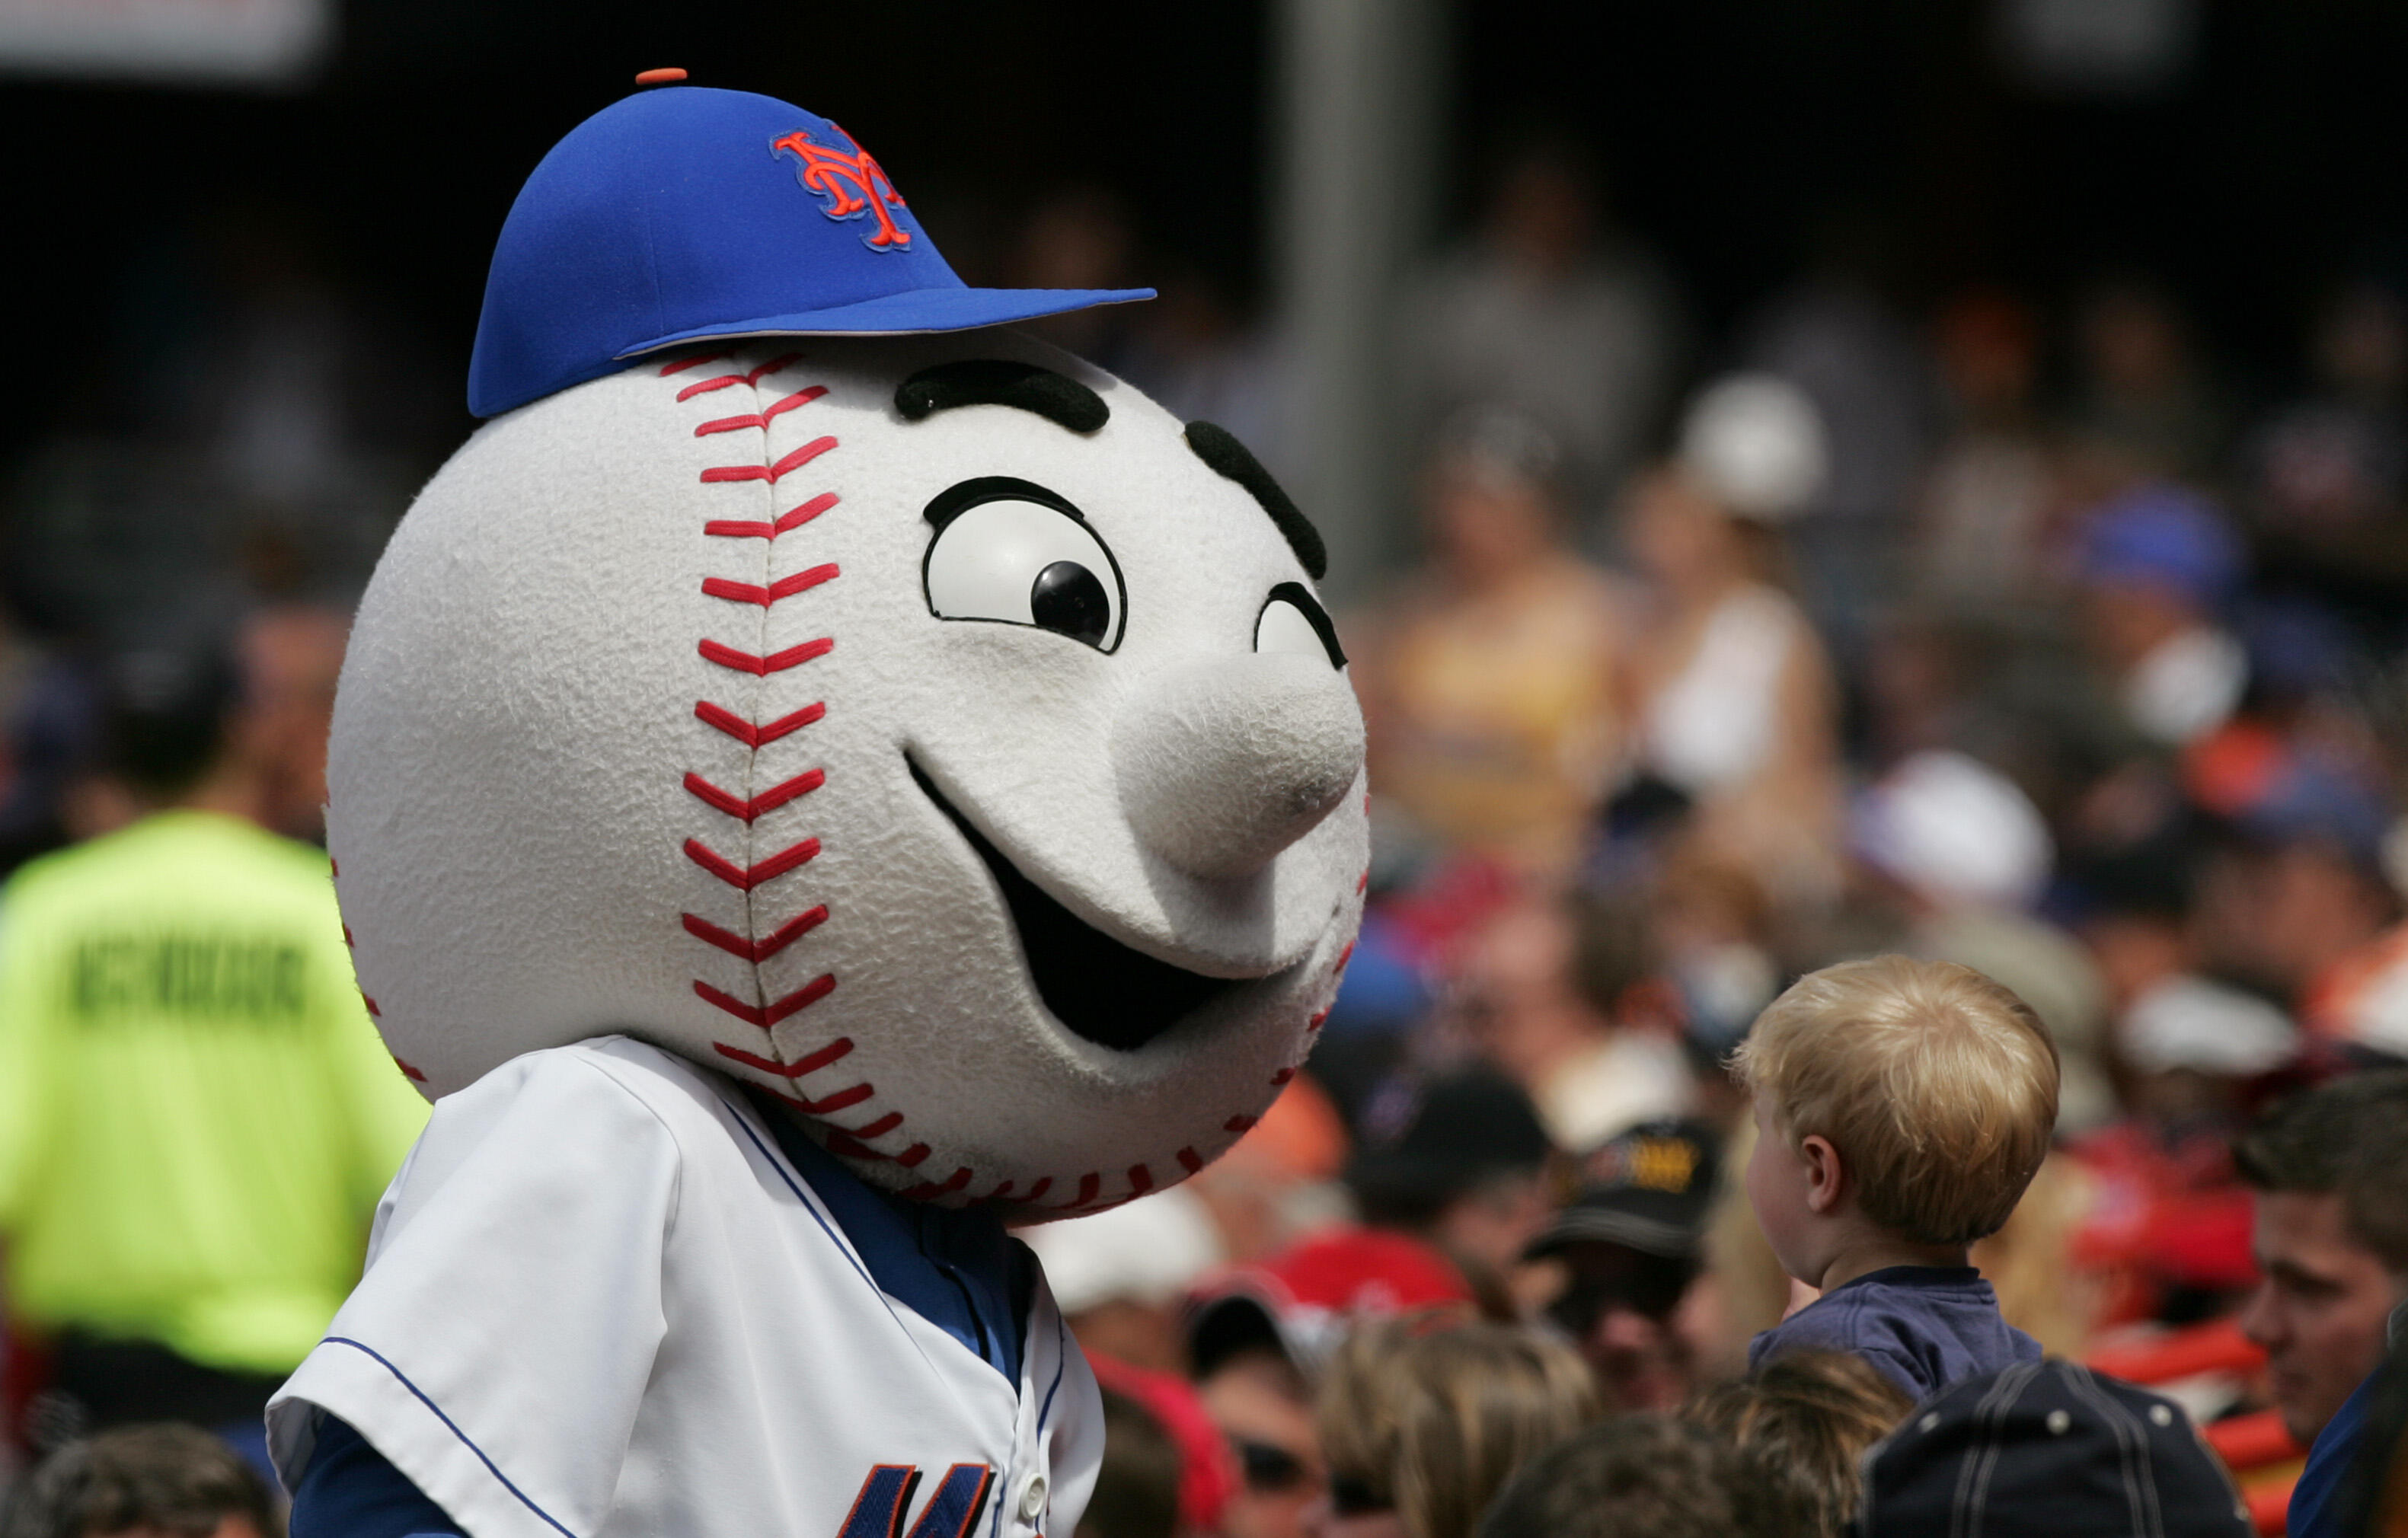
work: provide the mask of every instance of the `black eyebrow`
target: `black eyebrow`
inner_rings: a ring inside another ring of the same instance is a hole
[[[978,405],[1000,405],[1032,412],[1076,433],[1090,434],[1103,427],[1111,415],[1106,403],[1088,386],[1049,369],[1010,360],[959,360],[921,370],[905,380],[896,391],[895,406],[907,421],[918,421],[940,410]]]
[[[1084,524],[1088,521],[1083,512],[1067,499],[1049,489],[1025,480],[1008,477],[983,477],[959,482],[933,498],[923,513],[931,527],[940,530],[971,507],[997,500],[1020,500],[1052,507]]]
[[[1201,420],[1186,423],[1183,435],[1192,451],[1212,471],[1244,488],[1258,503],[1285,539],[1310,577],[1317,580],[1326,575],[1327,560],[1326,545],[1315,528],[1264,467],[1234,435],[1215,424]]]

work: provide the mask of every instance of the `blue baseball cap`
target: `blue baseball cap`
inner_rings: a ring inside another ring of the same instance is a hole
[[[833,122],[767,95],[710,88],[670,87],[629,96],[586,120],[544,156],[515,201],[494,249],[470,366],[468,402],[472,414],[486,419],[623,367],[637,355],[708,338],[796,335],[896,335],[964,330],[1153,297],[1154,290],[974,290],[955,276],[871,156]]]
[[[2082,537],[2082,575],[2094,585],[2150,588],[2172,594],[2208,610],[2220,606],[2238,589],[2247,575],[2247,550],[2219,511],[2205,499],[2174,486],[2152,482],[2112,500],[2091,514]]]

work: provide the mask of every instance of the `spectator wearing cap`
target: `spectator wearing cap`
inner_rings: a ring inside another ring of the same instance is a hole
[[[2317,1034],[2346,1037],[2359,1032],[2367,1012],[2359,1003],[2378,977],[2395,969],[2408,946],[2397,933],[2401,902],[2384,870],[2382,840],[2388,816],[2382,801],[2363,776],[2323,754],[2285,752],[2287,767],[2251,800],[2232,806],[2202,879],[2199,920],[2203,949],[2216,970],[2248,982],[2285,1003]]]
[[[1232,1337],[1224,1329],[1214,1356],[1199,1355],[1197,1393],[1234,1456],[1238,1477],[1222,1507],[1218,1531],[1226,1538],[1302,1538],[1307,1514],[1326,1490],[1309,1381],[1280,1343],[1277,1330],[1256,1305],[1254,1346],[1227,1351]]]
[[[2222,724],[2241,702],[2247,676],[2246,650],[2219,619],[2245,575],[2242,544],[2221,513],[2203,499],[2168,484],[2150,482],[2112,499],[2090,514],[2082,531],[2079,561],[2086,620],[2092,649],[2114,683],[2129,724],[2151,741],[2175,747],[2198,739]]]
[[[2408,1297],[2408,1069],[2359,1073],[2294,1095],[2272,1107],[2238,1143],[2235,1161],[2257,1196],[2255,1246],[2262,1279],[2239,1319],[2243,1332],[2268,1352],[2268,1386],[2286,1428],[2312,1451],[2291,1500],[2290,1531],[2301,1535],[2330,1531],[2329,1505],[2360,1438],[2373,1373],[2385,1351],[2387,1317]]]
[[[1545,1224],[1550,1207],[1546,1168],[1555,1149],[1526,1094],[1513,1082],[1488,1069],[1473,1068],[1440,1077],[1409,1097],[1409,1105],[1388,1113],[1402,1125],[1383,1138],[1378,1106],[1344,1177],[1367,1227],[1419,1240],[1453,1266],[1486,1311],[1501,1318],[1514,1316],[1509,1282],[1527,1246]]]
[[[1371,1106],[1365,1140],[1344,1172],[1362,1221],[1322,1229],[1262,1261],[1234,1268],[1200,1284],[1188,1324],[1191,1370],[1203,1380],[1266,1355],[1304,1380],[1315,1376],[1340,1337],[1360,1321],[1430,1311],[1514,1318],[1521,1312],[1510,1287],[1512,1273],[1550,1214],[1547,1169],[1555,1149],[1521,1089],[1491,1070],[1474,1068],[1419,1084],[1398,1082]]]
[[[237,685],[224,652],[205,647],[128,654],[108,668],[104,688],[109,794],[141,813],[128,827],[21,867],[0,898],[0,1221],[12,1328],[50,1345],[52,1372],[37,1431],[42,1435],[174,1418],[220,1430],[264,1461],[266,1398],[315,1344],[355,1280],[374,1207],[428,1111],[378,1040],[354,982],[324,854],[234,815],[240,771],[225,751]]]
[[[1447,422],[1440,438],[1426,490],[1427,555],[1416,572],[1348,633],[1367,722],[1371,781],[1387,807],[1440,849],[1493,858],[1523,872],[1561,873],[1580,857],[1583,836],[1624,747],[1627,602],[1610,577],[1571,549],[1558,479],[1560,456],[1553,437],[1526,415],[1478,406]]]
[[[2000,1538],[2248,1538],[2255,1531],[2229,1476],[2177,1405],[2070,1361],[2053,1360],[2016,1364],[1958,1382],[1929,1401],[1872,1454],[1866,1467],[1861,1538],[1915,1538],[1937,1533],[1975,1533]]]
[[[2225,1311],[2258,1277],[2250,1254],[2251,1199],[2233,1167],[2231,1143],[2257,1082],[2292,1059],[2298,1035],[2287,1017],[2261,998],[2186,971],[2175,971],[2147,985],[2122,1012],[2115,1025],[2115,1052],[2123,1066],[2128,1116],[2070,1145],[2071,1155],[2100,1185],[2083,1232],[2084,1248],[2125,1282],[2124,1312],[2180,1317]]]
[[[1693,1388],[1698,1350],[1683,1308],[1701,1275],[1705,1226],[1720,1166],[1713,1130],[1697,1121],[1651,1121],[1609,1141],[1578,1160],[1578,1192],[1530,1246],[1530,1259],[1558,1260],[1567,1274],[1563,1289],[1547,1307],[1549,1316],[1583,1352],[1608,1403],[1630,1409],[1670,1409],[1683,1402]]]
[[[2118,1317],[2194,1316],[2229,1307],[2231,1295],[2256,1279],[2248,1253],[2249,1198],[2231,1167],[2230,1140],[2239,1128],[2253,1078],[2287,1060],[2297,1034],[2284,1013],[2262,998],[2206,975],[2194,900],[2205,846],[2184,825],[2172,824],[2122,850],[2094,854],[2077,863],[2070,884],[2077,933],[2105,981],[2109,1046],[2125,1093],[2117,1118],[2068,1139],[2068,1153],[2096,1184],[2099,1194],[2083,1220],[2081,1243],[2113,1289],[2111,1311]]]
[[[1635,661],[1640,766],[1681,790],[1694,803],[1694,837],[1702,855],[1756,873],[1779,903],[1824,900],[1837,885],[1840,827],[1834,689],[1828,659],[1808,619],[1776,580],[1784,563],[1780,522],[1804,506],[1822,478],[1824,448],[1814,408],[1796,387],[1764,376],[1739,376],[1717,382],[1689,407],[1677,457],[1643,477],[1630,500],[1623,534],[1648,590]]]

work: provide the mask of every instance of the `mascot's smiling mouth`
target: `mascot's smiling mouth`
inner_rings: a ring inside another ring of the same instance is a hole
[[[1023,955],[1045,1007],[1068,1032],[1100,1046],[1126,1052],[1141,1048],[1205,1004],[1238,987],[1244,981],[1206,976],[1149,957],[1093,928],[1035,885],[954,807],[908,753],[905,760],[918,787],[952,822],[988,868],[1001,890],[1019,937]]]

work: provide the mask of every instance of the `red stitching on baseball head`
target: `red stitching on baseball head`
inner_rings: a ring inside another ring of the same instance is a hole
[[[697,437],[752,428],[766,428],[770,420],[825,395],[828,390],[824,386],[812,386],[806,389],[793,392],[757,413],[714,420],[696,426],[694,435]]]
[[[748,799],[740,799],[688,770],[683,784],[688,791],[722,812],[750,823],[767,813],[820,788],[824,781],[824,772],[815,768]]]
[[[698,839],[689,838],[682,847],[690,859],[719,879],[748,892],[769,880],[796,869],[817,856],[822,847],[816,838],[806,838],[766,860],[742,867],[706,847]]]
[[[694,991],[705,1001],[748,1023],[768,1030],[825,997],[837,986],[833,975],[823,975],[802,987],[765,1005],[753,1005],[696,978],[693,983]],[[796,1063],[769,1068],[764,1061],[742,1056],[740,1060],[789,1078],[812,1071],[808,1058]],[[734,1049],[722,1046],[717,1048],[724,1055],[738,1056]]]
[[[738,384],[755,385],[761,377],[780,371],[801,359],[802,353],[796,352],[781,355],[747,373],[724,375],[688,385],[675,397],[680,404],[695,395],[731,387]],[[709,354],[702,361],[712,361]],[[724,353],[715,356],[723,357],[732,355]]]
[[[834,436],[823,436],[792,450],[772,463],[709,467],[700,472],[699,480],[706,484],[766,481],[773,484],[838,445]]]
[[[746,653],[707,638],[698,642],[698,652],[705,660],[724,667],[762,676],[792,668],[828,653],[833,648],[833,638],[822,637],[765,656]]]
[[[824,563],[774,581],[767,585],[749,584],[720,577],[704,577],[701,590],[706,595],[732,601],[752,604],[766,608],[782,600],[808,591],[840,575],[835,563]]]
[[[967,1166],[958,1168],[942,1183],[921,1181],[898,1193],[904,1200],[927,1201],[960,1190],[969,1183],[973,1172]]]
[[[684,929],[696,938],[755,964],[774,956],[825,919],[828,912],[824,905],[817,905],[790,919],[766,939],[754,940],[735,933],[691,913],[681,915]]]
[[[815,703],[765,725],[756,725],[710,702],[697,702],[695,713],[697,719],[754,748],[765,746],[822,719],[824,714],[824,704]]]

